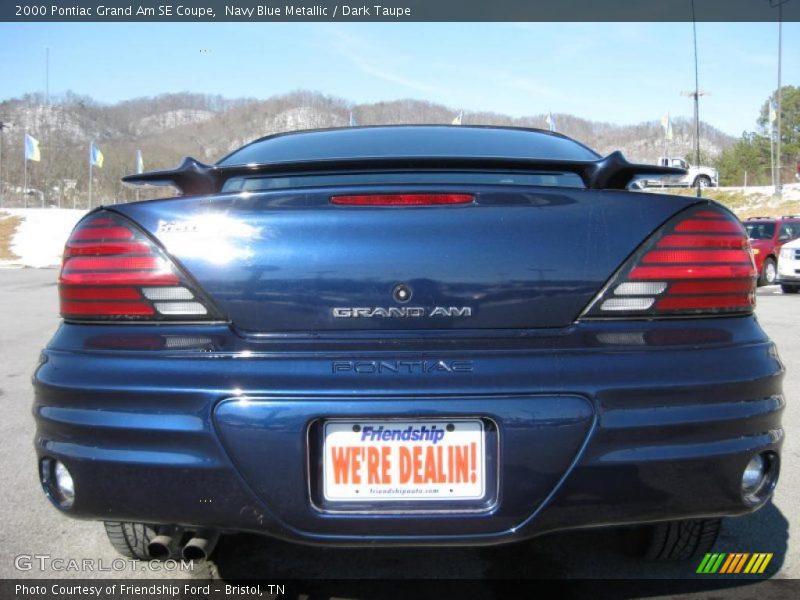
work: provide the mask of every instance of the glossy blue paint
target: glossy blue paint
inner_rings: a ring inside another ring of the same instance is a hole
[[[73,517],[184,524],[263,533],[303,542],[331,544],[397,544],[498,543],[554,530],[697,516],[741,514],[755,509],[744,502],[738,489],[741,472],[754,451],[780,451],[783,368],[772,345],[752,316],[685,321],[585,322],[558,329],[453,334],[446,331],[413,333],[387,341],[353,332],[337,340],[286,336],[240,336],[225,325],[61,325],[35,374],[38,454],[63,459],[75,477],[77,493]],[[498,499],[489,509],[469,514],[330,514],[313,507],[306,466],[308,425],[326,417],[364,414],[403,417],[473,414],[496,419],[500,446]],[[470,360],[474,369],[470,373],[390,374],[333,373],[333,361],[403,360]]]
[[[458,535],[491,533],[511,528],[534,512],[569,470],[592,431],[595,421],[594,408],[587,399],[570,395],[544,396],[482,396],[461,395],[457,397],[421,396],[386,398],[331,398],[325,402],[325,418],[390,419],[405,416],[432,419],[478,417],[487,420],[487,495],[478,502],[428,501],[423,505],[405,502],[375,504],[350,502],[326,503],[321,494],[322,479],[319,462],[321,441],[318,398],[294,399],[290,405],[281,399],[239,398],[224,401],[215,408],[214,421],[225,448],[249,485],[267,506],[285,505],[280,518],[295,529],[313,528],[318,533],[336,534],[342,519],[351,518],[354,522],[370,520],[369,512],[394,510],[424,516],[429,512],[459,511],[428,522],[429,535]],[[375,534],[396,536],[408,531],[408,524],[401,518],[373,524]],[[281,500],[306,496],[311,500],[306,503],[285,502]]]
[[[422,190],[475,193],[476,203],[464,206],[405,208],[336,207],[328,202],[331,194],[363,193],[363,188],[335,188],[225,195],[121,205],[116,209],[148,230],[193,275],[240,331],[252,332],[414,329],[459,329],[563,327],[574,321],[611,275],[648,235],[675,213],[697,201],[693,198],[596,191],[514,186],[513,192],[501,186],[427,186]],[[345,319],[332,317],[333,307],[394,307],[391,291],[399,282],[409,285],[414,294],[408,305],[427,307],[471,307],[471,318],[400,319],[396,318]],[[415,186],[371,186],[376,193],[407,191]]]

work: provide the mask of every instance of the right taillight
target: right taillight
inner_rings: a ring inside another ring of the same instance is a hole
[[[205,296],[153,241],[131,223],[114,213],[99,211],[82,220],[72,233],[66,244],[58,284],[62,317],[71,321],[124,320],[218,320],[220,315]]]
[[[736,217],[723,209],[709,205],[683,212],[664,226],[639,249],[616,274],[585,311],[581,318],[660,317],[692,315],[751,314],[755,305],[756,271],[745,230]]]

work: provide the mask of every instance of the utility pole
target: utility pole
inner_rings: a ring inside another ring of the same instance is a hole
[[[770,119],[769,124],[769,132],[770,154],[770,162],[771,182],[774,187],[776,184],[775,157],[775,137],[774,124]],[[771,100],[770,102],[770,111],[771,109]]]
[[[50,187],[49,175],[50,173],[50,147],[51,143],[50,128],[50,113],[49,90],[49,47],[45,47],[45,105],[43,115],[43,124],[45,148],[46,148],[44,170],[43,168],[44,179],[42,183],[42,208],[46,207],[44,197]]]
[[[700,133],[699,110],[699,97],[711,94],[709,92],[695,88],[695,90],[686,91],[682,91],[680,95],[693,98],[693,116],[695,128],[694,135],[695,165],[699,167],[700,161]],[[699,187],[698,189],[698,197],[700,194]]]
[[[782,76],[782,6],[790,0],[770,0],[770,6],[778,8],[778,59],[776,111],[777,132],[776,147],[776,172],[774,192],[780,201],[782,195],[782,188],[781,145],[782,132],[781,130]]]
[[[0,207],[4,207],[4,188],[2,174],[2,158],[4,147],[4,130],[10,127],[11,123],[7,122],[0,121]]]
[[[27,148],[25,148],[24,155],[24,184],[23,188],[24,200],[24,208],[27,208],[28,184],[27,179],[27,162],[28,164]],[[27,127],[25,127],[23,138],[27,143]]]
[[[45,105],[49,107],[49,47],[45,47]]]
[[[92,210],[92,192],[93,180],[92,182],[93,176],[93,162],[91,154],[91,150],[90,148],[89,167],[89,174],[88,197],[88,210]]]

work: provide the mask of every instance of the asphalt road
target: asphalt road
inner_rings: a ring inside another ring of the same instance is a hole
[[[99,559],[107,568],[117,556],[107,542],[101,523],[74,521],[59,514],[42,495],[39,485],[32,443],[34,425],[31,413],[32,392],[30,378],[39,352],[58,325],[55,270],[0,270],[0,401],[2,408],[0,431],[0,578],[52,578],[107,577],[144,578],[213,576],[228,579],[247,577],[292,578],[492,578],[527,577],[612,578],[663,578],[675,581],[694,577],[695,564],[647,564],[626,556],[621,538],[609,531],[590,531],[546,536],[527,543],[481,549],[320,549],[293,545],[254,536],[229,536],[220,542],[214,563],[190,573],[166,573],[132,569],[94,573],[41,569],[34,563],[30,570],[17,570],[15,557],[41,555],[66,559]],[[788,371],[784,389],[788,400],[783,422],[788,434],[785,441],[781,480],[773,502],[754,515],[727,520],[716,550],[722,552],[775,552],[768,574],[778,578],[800,578],[800,544],[790,537],[790,527],[800,527],[800,436],[796,435],[800,420],[800,296],[781,296],[776,286],[759,290],[757,314],[762,325],[775,340]],[[778,596],[760,593],[761,598]]]

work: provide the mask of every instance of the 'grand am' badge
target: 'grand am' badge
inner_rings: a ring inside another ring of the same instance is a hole
[[[472,307],[440,307],[433,308],[417,307],[336,307],[332,309],[333,318],[427,318],[446,317],[455,318],[472,316]]]

